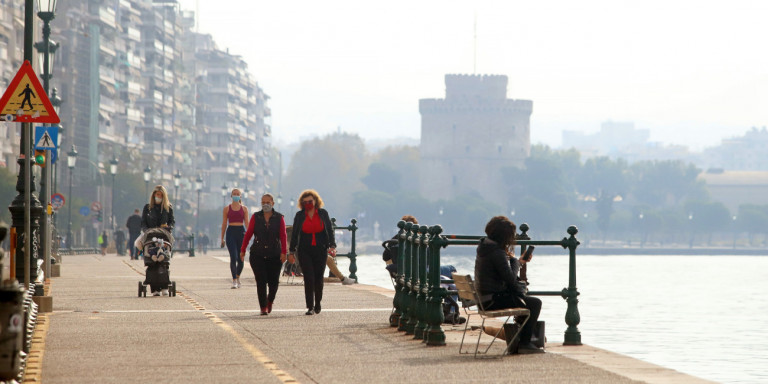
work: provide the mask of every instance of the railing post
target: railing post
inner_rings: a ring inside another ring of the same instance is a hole
[[[195,257],[195,238],[194,234],[190,234],[189,238],[188,236],[189,244],[189,248],[188,253],[189,251],[189,257]]]
[[[418,248],[416,243],[418,239],[418,232],[419,226],[414,224],[411,227],[410,233],[407,239],[409,245],[408,249],[409,253],[410,276],[408,296],[408,320],[405,329],[406,335],[410,335],[414,334],[417,322],[418,310],[418,289],[419,285],[418,274],[419,263],[418,256]]]
[[[351,242],[350,251],[348,257],[350,261],[349,269],[350,273],[349,277],[354,280],[357,281],[356,271],[358,270],[356,263],[356,250],[355,252],[356,244],[356,231],[358,228],[356,224],[357,220],[353,218],[349,227],[349,229],[351,232]]]
[[[393,299],[393,305],[394,311],[390,318],[390,327],[398,327],[403,311],[402,298],[403,294],[401,291],[403,287],[403,269],[404,262],[402,257],[404,249],[404,235],[405,231],[404,229],[405,221],[400,220],[397,224],[399,230],[396,237],[398,241],[398,255],[392,255],[390,256],[396,259],[392,261],[398,266],[395,282],[395,295]]]
[[[418,321],[415,328],[414,335],[414,339],[424,339],[425,332],[427,327],[427,299],[428,295],[427,272],[427,251],[426,247],[428,228],[426,225],[419,227],[419,235],[416,243],[417,247],[416,249],[418,257],[418,274],[419,278],[417,287],[417,293],[416,316]]]
[[[442,231],[441,225],[436,225],[429,228],[428,253],[429,273],[428,271],[429,294],[427,300],[427,314],[426,314],[428,325],[424,339],[427,345],[432,346],[445,346],[445,335],[441,327],[444,320],[444,315],[442,309],[443,298],[447,295],[447,290],[440,286],[440,248],[445,244],[445,240],[439,236]]]
[[[571,226],[566,230],[571,237],[563,238],[563,248],[569,249],[569,283],[568,288],[563,290],[562,294],[563,298],[567,300],[567,309],[565,319],[568,326],[564,336],[564,345],[582,345],[580,332],[577,327],[580,322],[580,315],[578,309],[578,298],[579,293],[576,286],[576,248],[580,243],[575,236],[578,232],[577,227]]]
[[[414,224],[410,223],[405,223],[403,236],[400,240],[400,251],[402,258],[399,262],[398,269],[402,269],[403,273],[402,280],[403,278],[401,301],[402,313],[399,322],[398,331],[407,331],[407,324],[411,315],[410,304],[410,296],[411,258],[411,243],[408,241],[411,228]]]

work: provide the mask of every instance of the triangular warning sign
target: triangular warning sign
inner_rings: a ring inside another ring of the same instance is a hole
[[[13,79],[0,100],[0,118],[6,121],[12,121],[26,123],[50,123],[55,124],[60,122],[60,119],[56,113],[48,97],[35,74],[29,61],[25,61]]]
[[[36,144],[35,142],[35,147],[39,149],[55,149],[56,147],[51,137],[48,133],[47,130]]]

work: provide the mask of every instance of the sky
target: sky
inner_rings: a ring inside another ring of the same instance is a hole
[[[445,98],[444,74],[501,74],[509,76],[507,98],[532,100],[531,142],[560,147],[562,129],[595,133],[605,121],[634,122],[637,129],[650,129],[652,141],[686,145],[695,150],[719,144],[721,139],[742,135],[752,127],[768,126],[768,52],[765,48],[768,1],[609,0],[471,1],[391,0],[386,2],[339,0],[314,1],[180,0],[182,9],[198,10],[199,32],[212,34],[219,47],[241,56],[270,99],[274,137],[279,142],[288,143],[342,129],[368,139],[411,138],[416,145],[420,136],[419,98]]]

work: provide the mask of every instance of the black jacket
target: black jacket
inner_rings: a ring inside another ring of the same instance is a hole
[[[126,223],[126,227],[127,227],[131,236],[138,236],[142,229],[142,217],[137,214],[132,214],[128,219]]]
[[[175,223],[172,206],[169,211],[163,210],[161,205],[155,205],[151,210],[149,204],[146,204],[143,209],[141,225],[142,230],[145,231],[148,229],[161,227],[162,224],[167,224],[169,228],[165,228],[170,232],[173,228]]]
[[[487,238],[482,238],[477,248],[477,254],[475,264],[475,281],[481,300],[486,301],[490,300],[494,294],[511,294],[517,296],[523,296],[526,294],[525,283],[520,281],[518,277],[520,266],[519,261],[515,258],[507,259],[506,252],[499,244],[492,240]]]
[[[254,240],[250,248],[250,253],[251,257],[275,258],[279,258],[281,253],[280,232],[281,222],[283,215],[278,212],[273,211],[269,221],[269,226],[267,226],[263,211],[258,211],[253,214],[251,218],[254,228],[253,232]]]
[[[301,229],[306,215],[304,210],[300,210],[295,215],[293,223],[289,252],[291,253],[295,253],[299,244],[300,238],[303,233]],[[330,217],[327,211],[322,208],[318,208],[317,212],[324,224],[324,230],[328,243],[328,248],[336,248],[334,232]]]

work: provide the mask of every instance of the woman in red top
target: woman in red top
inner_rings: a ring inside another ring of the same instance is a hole
[[[286,227],[283,215],[273,210],[274,204],[274,198],[271,194],[267,193],[262,196],[261,201],[262,210],[254,213],[244,237],[240,252],[240,259],[244,260],[247,247],[252,235],[254,236],[253,244],[250,249],[250,255],[249,259],[257,284],[257,292],[262,315],[266,315],[271,312],[278,288],[281,268],[286,259],[287,242]],[[267,294],[267,285],[270,290]]]
[[[243,261],[239,258],[239,253],[243,240],[245,229],[248,225],[248,209],[240,203],[241,191],[235,187],[231,193],[232,203],[223,208],[223,219],[221,229],[221,245],[222,249],[226,244],[230,257],[230,267],[232,278],[232,289],[240,288],[241,286],[239,278],[244,266]]]
[[[327,254],[335,256],[336,246],[333,227],[328,212],[323,208],[323,201],[315,190],[310,189],[302,192],[298,200],[300,209],[294,217],[293,228],[290,245],[290,254],[297,256],[303,272],[304,280],[305,299],[308,310],[305,315],[311,315],[320,313]]]

